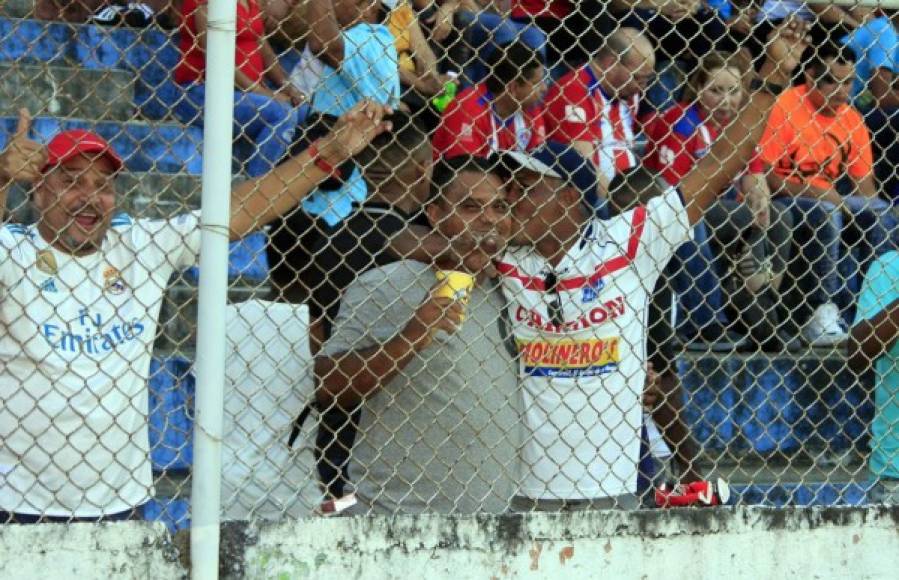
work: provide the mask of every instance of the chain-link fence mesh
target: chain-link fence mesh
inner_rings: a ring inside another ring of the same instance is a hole
[[[897,313],[895,90],[899,22],[890,10],[777,0],[567,2],[447,0],[238,0],[234,113],[234,181],[230,286],[222,512],[227,519],[300,517],[334,513],[487,513],[737,502],[771,505],[836,505],[895,500],[899,475],[896,353]],[[207,16],[204,0],[126,2],[13,0],[0,7],[0,172],[7,210],[0,259],[0,514],[8,521],[144,517],[186,529],[190,513],[199,202]],[[377,106],[347,114],[364,99],[393,108],[389,129],[373,137]]]

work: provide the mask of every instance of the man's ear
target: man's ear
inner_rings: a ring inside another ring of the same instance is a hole
[[[429,223],[434,227],[438,224],[439,218],[439,208],[438,206],[439,202],[437,199],[426,204],[424,208],[424,211]]]
[[[568,207],[579,203],[583,201],[581,192],[577,187],[567,186],[559,190],[557,194],[566,207]]]

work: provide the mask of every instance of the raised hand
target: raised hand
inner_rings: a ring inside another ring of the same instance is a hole
[[[319,141],[318,149],[320,153],[327,161],[336,166],[344,162],[359,152],[381,133],[392,129],[392,124],[388,121],[384,121],[384,116],[393,113],[390,108],[365,99],[359,103],[343,115],[339,119],[331,131]]]
[[[788,84],[793,70],[800,64],[803,53],[812,41],[809,35],[809,24],[794,16],[786,19],[779,25],[772,29],[767,38],[766,51],[767,62],[765,63],[771,72],[769,80]]]
[[[41,169],[46,161],[46,151],[44,146],[28,137],[32,124],[32,118],[28,109],[22,107],[19,111],[17,128],[10,140],[7,147],[0,155],[0,181],[5,182],[15,181],[34,182],[40,177]]]

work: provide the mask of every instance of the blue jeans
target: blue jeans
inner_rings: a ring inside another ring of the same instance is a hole
[[[700,221],[694,228],[694,239],[681,245],[668,267],[672,273],[671,284],[678,296],[683,315],[679,317],[679,330],[688,337],[695,336],[702,328],[716,324],[726,326],[728,322],[723,310],[723,299],[719,275],[715,264],[716,260],[710,244],[708,230],[704,221]]]
[[[889,203],[879,198],[867,198],[855,195],[843,196],[846,212],[838,211],[834,204],[814,198],[778,198],[778,202],[791,210],[796,225],[795,238],[799,256],[804,258],[803,270],[797,276],[800,286],[808,290],[807,301],[813,308],[832,301],[839,306],[847,319],[851,319],[854,300],[865,270],[873,258],[897,246],[894,240],[897,222]]]
[[[889,203],[879,198],[866,198],[861,196],[852,195],[843,197],[849,215],[838,213],[836,217],[839,224],[845,249],[841,257],[839,268],[841,275],[848,285],[847,289],[852,306],[859,291],[864,274],[873,259],[888,251],[896,248],[895,237],[898,223]]]
[[[817,307],[832,301],[842,308],[848,307],[851,301],[838,269],[841,258],[840,235],[842,228],[842,216],[834,204],[814,198],[797,198],[780,196],[776,201],[785,211],[789,211],[793,219],[795,248],[792,273],[798,285],[804,292],[806,304],[813,310]]]
[[[291,146],[297,126],[300,120],[299,110],[290,104],[262,95],[250,92],[235,90],[234,95],[234,136],[245,137],[252,143],[253,150],[244,162],[245,172],[251,177],[257,177],[267,173],[281,161]],[[205,93],[205,84],[196,83],[184,86],[184,94],[172,107],[173,114],[184,124],[201,126],[203,122],[203,112]]]

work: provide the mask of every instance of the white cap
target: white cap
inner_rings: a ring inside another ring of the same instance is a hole
[[[532,171],[541,175],[554,178],[563,179],[559,173],[541,161],[525,153],[518,151],[504,151],[500,154],[504,159],[513,161],[521,169]]]

